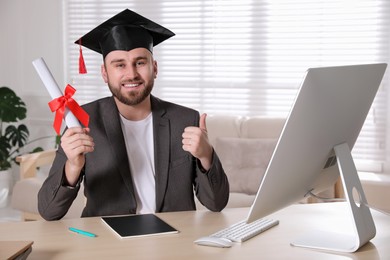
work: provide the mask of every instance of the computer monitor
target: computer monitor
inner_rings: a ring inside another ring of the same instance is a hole
[[[293,242],[292,245],[347,252],[355,251],[375,236],[375,226],[363,192],[351,154],[352,149],[359,134],[386,70],[387,64],[365,64],[360,65],[314,68],[308,69],[284,126],[248,216],[247,223],[266,216],[291,204],[299,201],[311,194],[317,193],[334,185],[339,176],[342,177],[344,189],[356,227],[356,234],[347,238],[339,235],[325,234],[321,233],[307,236],[300,241]],[[361,203],[354,203],[352,192],[359,194]]]

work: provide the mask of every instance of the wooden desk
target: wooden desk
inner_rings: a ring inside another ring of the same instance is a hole
[[[21,259],[27,255],[31,252],[31,245],[34,243],[31,241],[0,241],[0,259],[15,259],[18,257]]]
[[[276,259],[384,259],[390,259],[390,216],[373,210],[373,216],[376,224],[377,236],[355,253],[334,253],[294,247],[290,246],[290,242],[299,235],[314,228],[340,230],[348,226],[349,219],[343,211],[347,208],[344,203],[324,203],[317,204],[293,205],[276,213],[271,217],[280,219],[279,225],[241,244],[237,243],[232,248],[218,248],[194,245],[193,241],[202,236],[208,235],[216,231],[245,218],[248,212],[249,208],[227,209],[220,213],[215,213],[207,211],[198,211],[157,214],[164,220],[179,230],[180,234],[173,234],[136,238],[119,239],[99,218],[70,219],[51,222],[40,221],[28,222],[12,222],[0,224],[0,240],[30,240],[34,241],[32,252],[28,259],[162,259]],[[70,226],[96,233],[98,237],[92,238],[76,234],[67,230]]]

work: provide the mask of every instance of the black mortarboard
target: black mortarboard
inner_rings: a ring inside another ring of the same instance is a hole
[[[92,50],[102,54],[104,58],[109,52],[116,50],[123,50],[128,51],[132,49],[142,47],[147,49],[151,52],[153,52],[153,46],[155,46],[167,39],[175,35],[173,32],[162,26],[128,9],[126,9],[99,25],[79,39],[75,41],[76,44],[80,44]]]

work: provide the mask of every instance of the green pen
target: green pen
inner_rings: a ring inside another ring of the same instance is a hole
[[[96,237],[96,235],[92,233],[86,231],[71,227],[69,227],[69,230],[76,233],[86,236],[91,237]]]

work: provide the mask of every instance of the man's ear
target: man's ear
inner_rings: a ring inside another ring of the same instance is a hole
[[[104,64],[102,64],[101,67],[101,74],[103,79],[105,83],[108,83],[107,72]]]
[[[157,78],[158,71],[158,67],[157,62],[155,59],[153,63],[154,74],[154,78]]]

